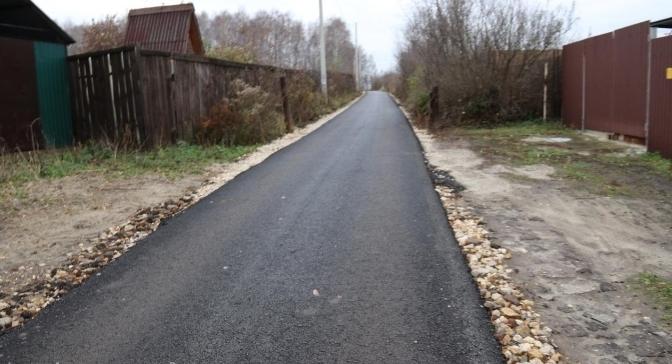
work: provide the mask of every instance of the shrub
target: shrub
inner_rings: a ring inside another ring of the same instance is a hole
[[[414,13],[410,15],[402,45],[397,57],[401,82],[397,94],[419,114],[426,113],[422,96],[434,87],[439,87],[440,118],[451,124],[488,122],[499,123],[539,116],[543,105],[544,65],[549,64],[549,105],[557,114],[558,83],[559,49],[565,35],[573,21],[571,8],[546,9],[524,0],[438,0],[417,2]]]
[[[249,145],[263,143],[283,135],[284,131],[284,125],[281,114],[276,111],[277,106],[271,95],[257,86],[253,87],[240,80],[235,80],[231,85],[231,94],[229,98],[224,98],[212,107],[207,116],[202,119],[196,134],[197,143],[206,144]]]
[[[309,76],[305,74],[297,74],[289,77],[288,97],[292,116],[294,123],[298,126],[304,126],[319,116],[325,107],[323,99],[317,90],[317,86],[314,80]]]

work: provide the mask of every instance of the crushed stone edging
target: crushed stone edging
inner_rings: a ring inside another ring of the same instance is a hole
[[[483,219],[477,216],[467,207],[462,207],[463,201],[458,192],[447,186],[435,185],[435,190],[439,196],[456,239],[467,260],[473,278],[479,289],[485,307],[489,310],[491,321],[495,329],[495,335],[501,346],[502,352],[508,363],[553,364],[565,363],[564,357],[553,342],[551,336],[552,330],[543,323],[540,316],[534,309],[534,301],[528,299],[512,280],[509,275],[512,271],[506,264],[506,260],[511,259],[511,252],[489,241],[490,233],[485,226]],[[424,130],[420,130],[411,122],[412,117],[395,96],[390,94],[406,118],[424,152],[421,135],[427,134]],[[427,164],[431,169],[431,160]]]
[[[107,229],[96,238],[88,240],[86,244],[79,244],[81,251],[69,253],[67,262],[46,275],[33,277],[32,281],[11,294],[0,299],[0,335],[19,327],[34,317],[45,308],[94,275],[100,275],[100,270],[121,256],[159,228],[162,222],[183,212],[223,186],[242,173],[261,163],[276,152],[289,146],[310,134],[348,109],[362,98],[366,94],[362,94],[344,106],[308,125],[262,146],[231,163],[226,164],[224,171],[210,178],[199,188],[175,200],[171,199],[150,207],[140,209],[124,223]]]

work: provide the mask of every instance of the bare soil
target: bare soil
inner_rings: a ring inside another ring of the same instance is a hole
[[[462,201],[484,219],[496,243],[512,251],[513,257],[508,266],[513,269],[513,281],[537,301],[536,309],[545,323],[553,329],[553,338],[570,363],[672,363],[672,333],[660,307],[637,287],[634,281],[639,274],[649,272],[672,278],[672,182],[637,167],[623,168],[597,164],[591,167],[598,176],[607,176],[609,183],[628,184],[628,192],[616,194],[602,193],[590,186],[581,187],[581,182],[566,178],[553,166],[544,164],[524,165],[509,163],[477,137],[462,135],[458,132],[447,130],[434,137],[421,130],[416,130],[430,163],[437,168],[449,172],[464,188]],[[563,146],[578,156],[588,157],[600,151],[582,149],[583,143]]]
[[[166,200],[180,197],[190,190],[196,189],[207,179],[209,175],[191,175],[175,180],[152,174],[129,178],[108,179],[103,175],[96,173],[87,173],[54,180],[41,180],[31,183],[26,188],[27,197],[14,203],[13,208],[0,211],[0,290],[7,292],[31,279],[33,275],[44,275],[67,258],[67,254],[75,252],[89,240],[98,236],[103,230],[122,223],[138,209],[148,206],[153,206]]]

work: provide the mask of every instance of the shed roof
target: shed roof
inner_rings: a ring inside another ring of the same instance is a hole
[[[657,21],[651,23],[651,27],[660,28],[672,28],[672,17],[668,18]]]
[[[76,42],[52,20],[34,4],[29,0],[0,0],[0,36],[57,43],[68,44]]]
[[[178,5],[133,9],[129,12],[125,44],[130,45],[137,45],[146,49],[186,54],[190,53],[203,54],[204,52],[202,40],[193,4],[189,3]]]

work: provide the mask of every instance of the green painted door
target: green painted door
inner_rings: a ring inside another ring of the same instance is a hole
[[[66,58],[67,54],[65,45],[53,43],[35,41],[34,46],[37,81],[38,101],[40,113],[40,122],[47,147],[61,147],[71,145],[73,138],[71,110],[68,71]]]

